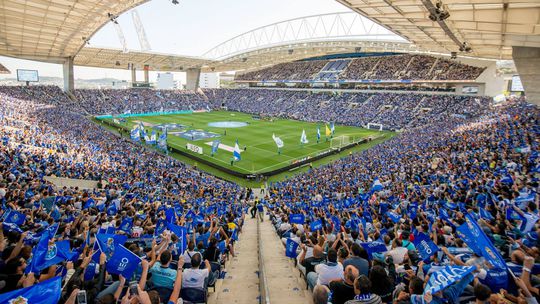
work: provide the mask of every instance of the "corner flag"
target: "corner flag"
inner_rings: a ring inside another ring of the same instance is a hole
[[[331,135],[332,133],[331,129],[329,128],[327,124],[325,124],[325,134],[327,137]]]

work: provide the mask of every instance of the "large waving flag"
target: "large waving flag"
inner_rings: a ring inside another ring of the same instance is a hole
[[[496,268],[503,269],[507,268],[504,260],[489,238],[488,238],[471,214],[465,215],[466,222],[457,228],[457,233],[473,251],[476,255],[482,256],[492,265]]]
[[[306,135],[305,130],[303,130],[300,141],[302,143],[300,144],[305,144],[309,143],[309,142]]]
[[[37,304],[55,304],[60,302],[62,277],[55,277],[53,278],[32,286],[20,289],[0,295],[0,303],[19,304],[24,304],[28,303]]]
[[[131,130],[130,136],[132,140],[137,141],[141,140],[140,139],[140,133],[138,127],[135,127],[135,128]]]
[[[153,129],[151,134],[150,139],[147,143],[147,144],[154,145],[157,143],[157,137],[155,129]]]
[[[332,133],[331,129],[329,128],[327,124],[325,124],[325,134],[327,137],[331,135]]]
[[[219,148],[219,146],[221,142],[219,139],[212,141],[212,143],[211,154],[213,155],[217,153]]]
[[[429,293],[433,295],[434,294],[446,288],[463,279],[468,275],[473,272],[476,268],[475,266],[446,266],[443,268],[438,270],[431,274],[430,278],[424,289],[424,294]],[[471,282],[474,277],[471,276]]]
[[[164,133],[163,133],[159,136],[158,143],[158,148],[164,151],[167,151],[167,129],[165,129]]]
[[[141,262],[141,258],[123,246],[119,245],[114,248],[114,253],[107,263],[106,268],[109,273],[114,274],[120,274],[127,279],[132,277],[133,274]]]
[[[240,148],[238,142],[238,138],[235,143],[235,146],[233,152],[233,156],[235,161],[240,161],[241,159],[241,155]]]
[[[276,134],[273,134],[272,137],[278,148],[282,148],[284,145],[283,141],[278,137],[274,135]]]

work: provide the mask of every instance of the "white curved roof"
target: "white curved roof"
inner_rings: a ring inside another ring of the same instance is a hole
[[[459,51],[459,45],[466,41],[473,51],[467,56],[501,59],[511,59],[512,46],[540,47],[540,0],[441,0],[444,8],[450,15],[446,20],[439,22],[430,21],[429,16],[437,0],[336,0],[344,5],[401,35],[425,50],[436,48],[442,48],[448,52]]]
[[[116,17],[129,9],[137,6],[149,0],[0,0],[0,55],[49,62],[62,62],[67,57],[74,57],[90,37],[105,24],[110,21],[109,13]]]

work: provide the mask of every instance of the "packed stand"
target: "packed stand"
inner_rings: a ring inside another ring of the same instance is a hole
[[[162,90],[140,89],[127,89],[123,90],[113,89],[102,90],[92,89],[79,89],[74,91],[74,93],[78,100],[70,105],[76,112],[91,114],[119,114],[130,113],[167,112],[181,110],[200,110],[207,109],[208,104],[203,95],[195,92],[182,90]]]
[[[486,68],[468,65],[455,60],[451,60],[425,55],[397,54],[399,55],[371,56],[349,59],[305,61],[290,62],[278,64],[274,66],[236,76],[236,80],[253,81],[296,81],[319,80],[325,81],[336,80],[350,81],[367,80],[475,80]]]
[[[207,291],[223,273],[223,264],[230,255],[234,255],[234,243],[241,231],[248,194],[242,188],[191,168],[175,160],[149,150],[108,132],[69,108],[52,101],[62,99],[60,93],[37,94],[22,87],[0,87],[0,200],[2,204],[0,232],[0,303],[23,301],[30,303],[43,299],[42,290],[46,289],[49,303],[81,303],[83,297],[87,303],[177,303],[178,299],[203,299],[207,297]],[[48,176],[93,180],[97,182],[97,188],[57,187],[44,179]]]
[[[306,80],[313,79],[318,72],[327,64],[328,60],[314,60],[312,61],[300,61],[278,64],[271,67],[255,71],[249,72],[235,76],[235,80],[264,81],[300,80]]]
[[[538,276],[540,272],[540,240],[539,188],[540,160],[538,156],[540,111],[537,107],[518,101],[478,118],[444,117],[434,123],[405,131],[400,135],[370,149],[281,182],[272,184],[263,203],[285,248],[286,255],[294,260],[308,287],[313,291],[314,303],[519,303],[537,303],[540,296]]]
[[[221,89],[217,90],[205,90],[205,94],[215,107],[225,106],[230,110],[238,111],[269,116],[302,120],[313,122],[324,121],[333,121],[340,124],[362,126],[375,122],[382,123],[386,128],[395,130],[407,127],[412,127],[437,121],[440,115],[450,116],[455,115],[471,117],[480,116],[488,112],[490,108],[489,98],[468,96],[385,93],[343,93],[339,94],[315,93],[304,91],[265,89]]]

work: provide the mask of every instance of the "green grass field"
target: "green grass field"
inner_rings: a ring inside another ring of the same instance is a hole
[[[210,138],[193,141],[169,134],[168,139],[169,146],[188,152],[241,173],[254,174],[275,170],[288,165],[295,161],[329,150],[331,146],[330,141],[325,140],[325,127],[323,122],[319,124],[293,120],[277,119],[273,121],[257,120],[253,119],[251,115],[243,113],[222,111],[216,111],[207,113],[180,114],[136,117],[127,118],[126,123],[122,123],[123,127],[130,129],[141,120],[146,125],[145,129],[150,135],[152,129],[151,125],[174,123],[185,125],[190,129],[201,130],[218,134],[222,144],[233,147],[237,138],[242,152],[242,159],[231,166],[232,152],[221,149],[212,157],[211,152],[211,146],[207,144],[215,139]],[[351,141],[366,138],[370,136],[377,137],[387,133],[355,127],[336,125],[334,138],[344,135],[349,137]],[[223,128],[209,127],[207,123],[225,121],[248,122],[248,126],[237,128]],[[203,148],[203,155],[197,154],[186,149],[187,142]],[[272,133],[284,140],[284,146],[279,154],[275,143],[272,138]],[[306,131],[309,144],[300,145],[300,141],[302,130]],[[317,125],[321,126],[321,141],[317,144]],[[246,152],[242,151],[246,145]]]

